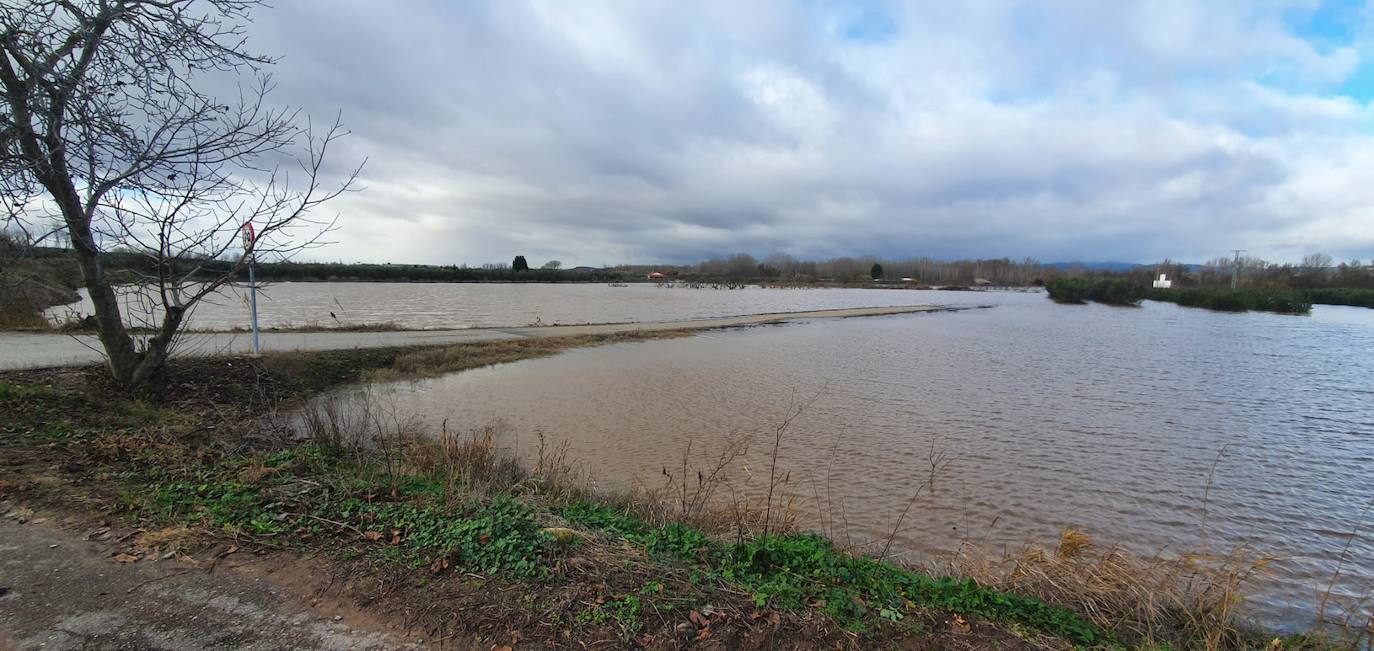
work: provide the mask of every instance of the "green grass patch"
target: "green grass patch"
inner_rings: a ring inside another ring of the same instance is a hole
[[[1110,640],[1100,629],[1066,608],[1050,605],[1037,599],[995,591],[965,579],[929,576],[890,563],[837,550],[829,540],[811,534],[762,537],[731,545],[719,543],[699,531],[678,523],[654,528],[636,518],[606,506],[580,502],[563,509],[562,515],[572,522],[624,538],[645,548],[651,556],[689,560],[700,565],[707,575],[752,592],[755,604],[793,610],[809,607],[818,608],[851,630],[864,631],[866,619],[876,617],[897,623],[916,607],[981,616],[991,620],[1028,627],[1082,644],[1095,644]]]
[[[603,603],[599,603],[579,612],[574,619],[574,623],[580,626],[595,626],[614,625],[622,642],[629,642],[645,627],[641,616],[643,604],[640,598],[634,595],[616,595]]]
[[[407,475],[382,483],[378,468],[353,465],[310,445],[218,463],[192,475],[172,478],[153,472],[127,481],[132,484],[154,480],[147,498],[134,503],[150,518],[163,525],[182,523],[203,526],[235,535],[250,536],[267,545],[292,546],[315,544],[320,538],[340,537],[345,545],[361,546],[361,553],[413,566],[424,565],[442,559],[458,569],[526,577],[545,575],[555,548],[552,537],[542,532],[531,506],[512,498],[448,500],[441,484],[423,477]],[[333,485],[321,486],[318,479],[332,476],[340,479]]]

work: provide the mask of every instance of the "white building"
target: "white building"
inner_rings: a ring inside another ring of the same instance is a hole
[[[1153,281],[1153,288],[1159,288],[1168,289],[1172,287],[1172,281],[1167,279],[1167,275],[1161,273],[1157,279]]]

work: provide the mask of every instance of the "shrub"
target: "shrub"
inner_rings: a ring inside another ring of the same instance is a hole
[[[1187,307],[1199,307],[1218,311],[1241,312],[1252,310],[1288,314],[1305,314],[1309,312],[1312,302],[1300,291],[1284,289],[1269,289],[1251,288],[1234,290],[1223,288],[1185,288],[1181,289],[1153,289],[1148,292],[1147,299],[1171,302]]]
[[[1083,304],[1089,300],[1112,305],[1137,305],[1145,296],[1145,288],[1125,280],[1113,278],[1063,278],[1050,281],[1045,285],[1050,297],[1057,302],[1071,304]]]

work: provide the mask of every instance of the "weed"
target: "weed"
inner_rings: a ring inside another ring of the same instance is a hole
[[[630,642],[644,627],[641,615],[643,605],[640,599],[633,595],[618,595],[604,600],[604,603],[596,603],[575,615],[574,622],[580,626],[599,626],[614,624],[621,642]]]

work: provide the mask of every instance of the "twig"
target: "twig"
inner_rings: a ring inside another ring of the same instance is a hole
[[[196,570],[192,569],[187,569],[182,571],[146,580],[141,582],[126,590],[126,594],[130,594],[142,587],[155,582],[187,574]]]
[[[312,514],[303,514],[304,516],[312,519],[352,530],[360,535],[366,535],[362,531],[355,527],[346,523],[336,521],[316,516]]]

